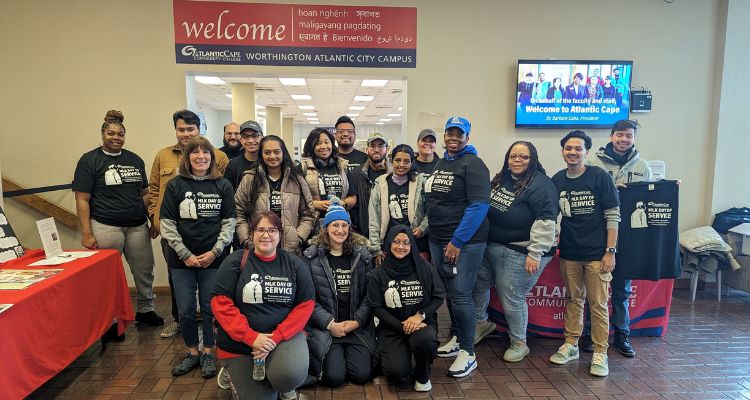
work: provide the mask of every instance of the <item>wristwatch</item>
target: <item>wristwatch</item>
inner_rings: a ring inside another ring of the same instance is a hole
[[[617,248],[615,247],[608,247],[607,249],[606,247],[606,252],[615,254],[616,252],[617,254]]]
[[[426,320],[426,315],[423,311],[419,310],[417,314],[421,317],[423,321]]]

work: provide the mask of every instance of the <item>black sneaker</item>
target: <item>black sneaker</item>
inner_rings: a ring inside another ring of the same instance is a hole
[[[620,331],[616,331],[613,343],[613,347],[622,355],[625,357],[631,358],[635,356],[635,352],[629,340],[629,336],[627,333]]]
[[[140,312],[136,313],[135,320],[138,322],[153,326],[160,326],[164,324],[164,319],[157,314],[153,311],[149,311],[142,313]]]
[[[214,354],[210,353],[202,353],[200,357],[200,365],[202,371],[201,376],[206,379],[213,377],[217,374],[217,367],[216,358]]]
[[[173,376],[181,376],[186,374],[198,367],[201,363],[201,355],[194,355],[187,353],[186,357],[179,363],[173,367],[172,372],[171,370]]]
[[[590,353],[594,352],[594,345],[592,339],[590,335],[584,335],[580,337],[579,342],[579,349],[584,350],[582,351]]]

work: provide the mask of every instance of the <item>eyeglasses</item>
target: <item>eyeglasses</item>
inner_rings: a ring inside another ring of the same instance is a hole
[[[253,138],[259,138],[263,136],[263,134],[258,132],[254,132],[256,133],[248,134],[244,133],[240,134],[240,137],[244,139]]]
[[[512,160],[516,160],[518,159],[523,160],[525,161],[530,159],[531,157],[530,155],[522,154],[512,154],[508,156],[508,159]]]
[[[279,233],[278,229],[274,227],[270,228],[255,228],[254,231],[256,235],[263,236],[264,234],[268,234],[269,236],[273,236]]]
[[[338,133],[345,134],[351,134],[355,133],[355,129],[336,129],[337,134]]]
[[[392,242],[392,244],[397,246],[402,245],[406,247],[409,247],[410,245],[410,241],[408,240],[404,240],[394,239]]]

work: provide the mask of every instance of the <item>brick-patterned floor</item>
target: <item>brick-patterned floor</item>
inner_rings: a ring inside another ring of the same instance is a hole
[[[610,377],[595,378],[588,374],[590,354],[582,353],[582,358],[565,366],[553,366],[547,360],[560,344],[561,340],[530,338],[531,355],[522,363],[510,364],[502,361],[502,354],[508,343],[507,336],[489,337],[477,347],[479,369],[468,377],[457,380],[446,376],[448,361],[437,358],[432,376],[433,388],[430,394],[416,393],[409,385],[399,386],[389,385],[382,376],[365,386],[347,385],[333,390],[323,387],[301,390],[301,399],[409,399],[413,398],[532,399],[750,399],[750,295],[734,290],[718,305],[714,289],[699,294],[695,304],[689,303],[687,290],[675,290],[668,334],[662,338],[632,338],[638,356],[629,360],[610,350]],[[229,392],[218,388],[215,379],[203,380],[198,371],[175,379],[170,374],[171,367],[184,352],[181,338],[161,339],[157,328],[130,325],[124,343],[110,343],[102,355],[100,343],[95,344],[67,368],[36,391],[30,398],[109,399],[163,399],[230,398]],[[162,295],[157,302],[160,315],[168,315],[168,300]],[[447,335],[447,312],[442,310],[441,335]]]

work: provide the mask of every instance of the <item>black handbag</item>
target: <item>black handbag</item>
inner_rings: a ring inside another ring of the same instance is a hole
[[[731,208],[725,211],[716,214],[712,226],[717,232],[725,234],[732,228],[743,223],[746,223],[750,222],[750,208],[744,207],[740,208]]]

